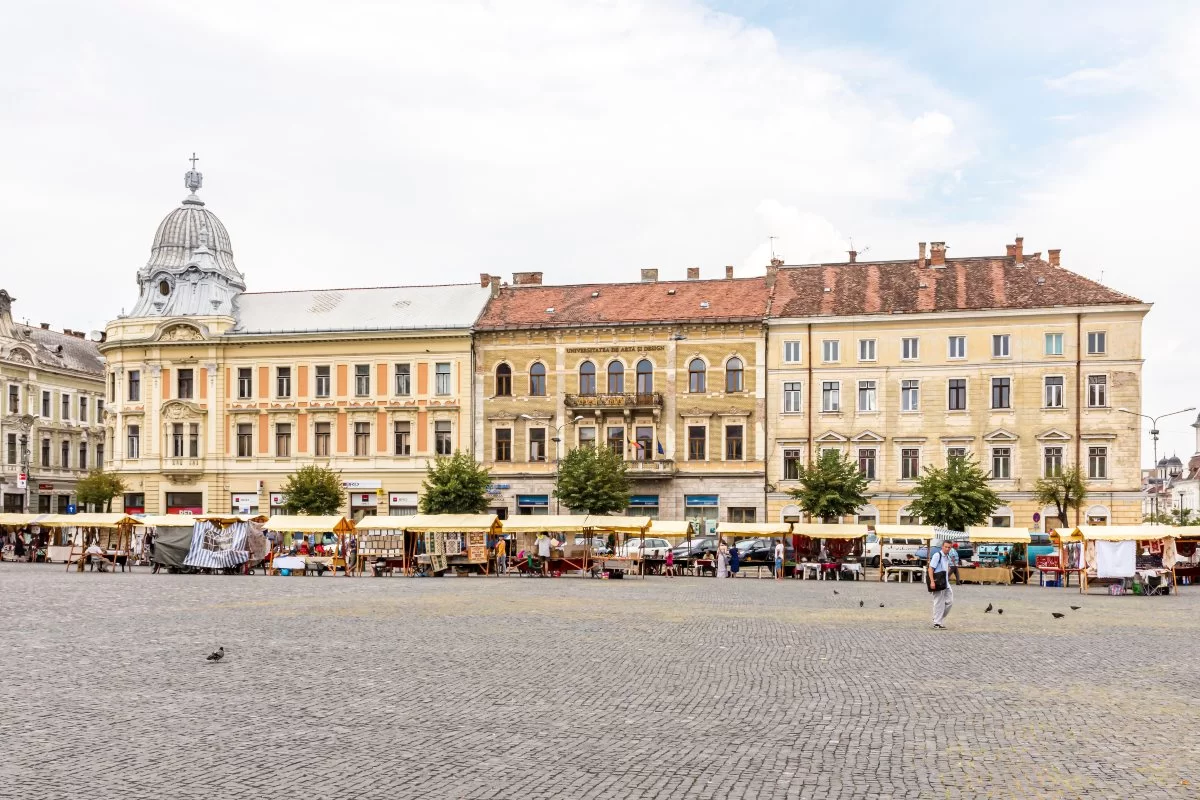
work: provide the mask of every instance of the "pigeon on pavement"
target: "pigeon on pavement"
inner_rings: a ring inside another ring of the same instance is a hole
[[[859,602],[859,606],[861,609],[864,605],[864,601],[860,600]]]
[[[1065,614],[1058,612],[1052,612],[1052,616],[1056,619],[1064,618]]]
[[[835,595],[839,595],[839,592],[837,590],[833,590],[833,594]]]
[[[207,656],[206,660],[208,661],[217,662],[224,658],[225,652],[222,645],[218,650],[214,652]]]
[[[1079,610],[1083,607],[1079,606],[1070,606],[1070,609],[1074,611]]]
[[[997,613],[1000,615],[1004,614],[1003,610],[1004,609],[997,609]]]
[[[886,606],[882,603],[880,603],[879,606],[880,608],[884,608]]]
[[[985,613],[989,613],[993,610],[993,606],[990,602],[987,607],[985,609]]]

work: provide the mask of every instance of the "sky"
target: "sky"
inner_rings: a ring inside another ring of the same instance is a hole
[[[1145,413],[1158,414],[1200,404],[1200,360],[1187,321],[1200,291],[1192,232],[1200,173],[1200,3],[1155,1],[859,2],[641,2],[617,0],[405,3],[122,0],[102,3],[51,1],[7,8],[0,43],[0,284],[16,297],[15,317],[83,330],[98,330],[136,300],[136,280],[158,223],[184,197],[183,174],[194,151],[205,180],[201,195],[230,231],[237,263],[252,290],[471,281],[483,272],[543,271],[546,282],[637,279],[641,267],[659,267],[663,279],[682,278],[689,265],[714,278],[730,263],[739,275],[761,274],[773,251],[789,264],[842,259],[852,246],[869,259],[915,257],[917,241],[945,240],[951,256],[998,254],[1019,234],[1028,253],[1061,247],[1063,266],[1155,304],[1144,325]],[[1163,419],[1159,455],[1194,453],[1193,413]]]

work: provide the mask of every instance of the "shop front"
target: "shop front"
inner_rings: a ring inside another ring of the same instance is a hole
[[[195,515],[204,513],[204,503],[203,494],[199,492],[166,492],[166,499],[167,514],[172,515],[180,514],[184,515],[191,514]]]
[[[516,495],[517,513],[519,516],[542,515],[549,515],[549,495],[541,494],[539,495]]]
[[[414,492],[388,492],[388,516],[412,516],[418,514],[418,493]]]
[[[144,493],[126,493],[124,496],[124,512],[130,515],[145,514],[145,497]]]
[[[648,517],[652,520],[659,519],[659,495],[631,495],[629,499],[627,512],[627,516]]]
[[[684,496],[685,514],[685,520],[694,524],[696,530],[702,535],[715,535],[719,516],[719,495],[711,494],[694,494]]]
[[[231,493],[231,513],[238,514],[259,514],[259,495],[256,491],[252,493]]]
[[[373,516],[377,515],[377,506],[378,502],[376,493],[373,491],[362,492],[357,491],[349,493],[351,517],[355,522],[367,516]]]
[[[270,512],[270,516],[281,516],[286,514],[285,506],[287,501],[287,494],[280,492],[273,492],[269,494]]]

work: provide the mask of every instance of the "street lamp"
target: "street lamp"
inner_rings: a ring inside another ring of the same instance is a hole
[[[585,419],[580,415],[573,418],[553,428],[555,435],[550,440],[555,443],[555,454],[556,474],[561,459],[560,446],[562,440],[560,434],[563,428],[569,424],[575,424]],[[527,413],[518,415],[519,419],[530,421],[539,421]],[[559,510],[558,500],[556,496],[555,501],[555,513],[557,514]]]
[[[29,485],[30,481],[29,468],[29,449],[28,451],[29,438],[28,434],[22,433],[19,437],[19,442],[21,450],[21,470],[25,477],[24,486],[24,490],[23,505],[22,509],[23,513],[29,513]]]
[[[1153,469],[1158,470],[1157,445],[1160,432],[1158,428],[1158,421],[1164,418],[1196,410],[1194,406],[1154,417],[1139,413],[1126,408],[1122,407],[1117,411],[1151,420],[1151,426],[1150,433],[1152,437],[1153,449]],[[1153,506],[1154,524],[1157,524],[1157,517],[1159,512],[1158,503],[1158,490],[1156,489],[1153,500]]]
[[[1185,493],[1181,490],[1177,495],[1179,499],[1179,522],[1180,526],[1184,526],[1184,503]]]

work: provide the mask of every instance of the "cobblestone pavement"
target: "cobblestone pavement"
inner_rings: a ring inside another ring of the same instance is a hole
[[[1200,717],[1195,678],[1200,652],[1200,586],[1168,598],[1112,597],[1033,587],[959,587],[948,631],[930,629],[927,594],[917,585],[658,578],[620,581],[514,578],[424,579],[222,577],[62,572],[61,567],[0,564],[2,647],[0,651],[0,798],[523,798],[1140,798],[1196,797],[1200,774],[1195,753]],[[229,656],[214,666],[203,657],[220,644]],[[1004,616],[982,613],[988,601],[1004,609]]]

